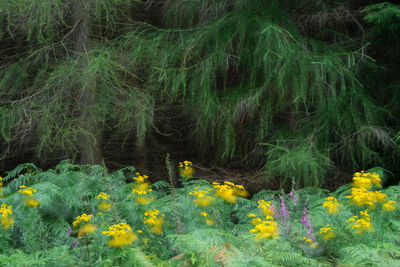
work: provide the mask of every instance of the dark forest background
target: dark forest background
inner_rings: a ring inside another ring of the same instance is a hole
[[[101,164],[112,170],[132,165],[157,179],[166,179],[165,158],[170,154],[171,162],[189,160],[194,162],[199,174],[224,173],[228,175],[242,174],[247,182],[258,179],[259,187],[272,187],[290,183],[294,179],[299,186],[317,186],[334,187],[349,181],[347,173],[379,166],[395,177],[399,175],[400,109],[400,6],[392,2],[353,0],[275,0],[35,0],[0,0],[0,175],[22,163],[31,162],[43,168],[51,168],[65,158],[83,164]]]

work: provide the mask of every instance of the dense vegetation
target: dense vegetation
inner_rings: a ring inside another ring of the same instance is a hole
[[[184,186],[176,189],[164,180],[150,185],[147,176],[135,172],[135,168],[128,167],[107,175],[101,166],[78,166],[64,160],[53,169],[42,171],[32,164],[23,164],[11,171],[1,182],[0,266],[224,266],[397,266],[400,262],[400,216],[397,204],[400,199],[400,186],[392,186],[381,191],[381,176],[374,172],[358,172],[354,174],[352,184],[344,185],[332,194],[322,189],[306,188],[289,192],[264,190],[250,197],[243,186],[226,181],[211,183],[193,178],[193,165],[186,161],[180,164],[180,178]]]
[[[400,146],[400,6],[391,1],[362,0],[94,0],[0,0],[0,176],[0,257],[0,266],[351,266],[400,266],[399,164]],[[196,162],[195,167],[190,161],[176,162],[184,158]]]
[[[400,7],[390,2],[353,0],[349,1],[205,0],[131,1],[109,0],[0,0],[0,150],[3,167],[16,165],[22,162],[34,162],[41,166],[52,167],[62,159],[71,158],[77,163],[102,164],[114,170],[132,164],[144,170],[154,170],[153,159],[162,159],[170,152],[172,159],[187,157],[207,167],[211,164],[246,169],[263,169],[266,177],[290,184],[292,177],[301,185],[321,185],[330,177],[340,177],[338,173],[379,166],[398,174],[399,136],[399,65]]]

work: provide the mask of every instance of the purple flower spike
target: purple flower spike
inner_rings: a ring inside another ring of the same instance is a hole
[[[68,227],[67,232],[67,237],[71,235],[72,231],[70,227]]]
[[[307,208],[305,208],[303,212],[302,217],[300,221],[300,223],[304,225],[304,226],[307,230],[307,236],[309,236],[311,234],[312,230],[312,226],[311,221],[309,217],[308,215],[307,217]]]
[[[307,231],[306,235],[309,236],[311,234],[312,230],[310,227]]]
[[[306,223],[307,208],[305,208],[303,212],[302,217],[300,221],[300,223],[304,224],[305,223]]]
[[[288,222],[289,217],[289,214],[283,199],[283,197],[279,198],[281,199],[281,208],[282,224],[284,224],[287,220]]]
[[[291,191],[289,195],[290,198],[294,197],[293,196],[293,191]]]

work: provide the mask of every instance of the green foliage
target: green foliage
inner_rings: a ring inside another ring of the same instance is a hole
[[[333,165],[327,154],[319,151],[313,151],[310,147],[305,144],[299,144],[302,146],[292,148],[281,145],[268,145],[272,147],[267,151],[267,158],[266,169],[283,177],[289,178],[291,174],[299,186],[320,186],[321,181],[320,177],[325,177],[328,172],[333,166]],[[283,182],[288,182],[288,178],[287,180]]]
[[[8,230],[4,229],[2,220],[0,227],[1,247],[0,266],[46,265],[55,264],[62,266],[83,265],[117,266],[218,266],[222,265],[233,266],[293,266],[297,265],[318,266],[334,266],[338,265],[355,266],[362,264],[398,265],[400,239],[396,233],[400,230],[400,218],[397,212],[384,212],[380,203],[375,210],[368,210],[374,231],[357,234],[346,220],[359,213],[364,208],[351,205],[346,197],[350,195],[349,184],[330,194],[327,190],[310,187],[294,191],[289,196],[283,192],[263,190],[249,199],[239,197],[231,203],[216,195],[216,189],[205,180],[187,180],[182,188],[173,188],[169,183],[162,181],[151,185],[153,201],[147,204],[139,204],[131,188],[138,188],[138,182],[126,183],[133,176],[137,178],[134,167],[128,167],[107,175],[101,166],[74,165],[64,160],[53,170],[41,171],[32,164],[22,164],[8,173],[0,202],[12,206],[12,217],[15,223]],[[258,239],[250,230],[255,227],[248,215],[252,213],[264,218],[259,207],[260,200],[271,201],[271,213],[278,226],[279,237]],[[101,233],[113,224],[127,222],[139,238],[131,244],[121,247],[111,247],[106,244],[110,239]],[[144,221],[144,212],[156,209],[163,215],[162,233],[154,233]],[[75,219],[84,213],[93,215],[90,222],[96,226],[95,233],[79,236],[78,228],[72,225]],[[35,208],[26,204],[25,197],[17,191],[22,184],[37,190],[33,197],[41,203]],[[210,189],[213,202],[204,206],[195,206],[193,191]],[[328,195],[335,195],[340,203],[337,214],[329,214],[323,204]],[[390,200],[400,202],[400,186],[392,186],[383,190]],[[101,200],[96,197],[101,191],[110,195],[109,201],[112,205],[110,210],[101,210],[99,204]],[[325,241],[319,230],[328,224],[332,226],[335,237]],[[307,246],[302,237],[310,238],[315,246]],[[300,221],[308,217],[310,227]],[[280,205],[285,202],[285,209]],[[200,212],[207,212],[206,217]],[[213,219],[209,224],[206,219]]]
[[[36,1],[19,0],[10,2],[11,1],[2,0],[0,3],[0,12],[1,30],[0,35],[4,36],[8,33],[12,39],[18,39],[22,38],[33,44],[33,49],[40,49],[44,45],[52,45],[55,39],[61,35],[59,28],[64,22],[65,1],[58,0],[54,1],[50,0]]]
[[[340,40],[351,39],[350,46],[345,41],[331,42],[305,35],[298,23],[301,19],[295,13],[318,12],[321,24],[329,25],[331,9],[337,13],[344,8],[343,1],[295,2],[290,6],[283,1],[213,0],[123,1],[119,0],[83,1],[1,1],[0,3],[0,33],[5,41],[0,50],[2,67],[0,71],[0,132],[3,158],[16,157],[19,151],[30,153],[36,158],[75,159],[84,158],[84,147],[92,150],[97,147],[99,156],[108,153],[114,156],[119,152],[105,151],[105,144],[116,142],[122,148],[128,142],[135,142],[136,149],[145,151],[146,142],[157,143],[155,132],[178,144],[196,151],[195,157],[202,157],[214,163],[225,164],[232,160],[241,166],[256,167],[264,165],[265,171],[286,181],[294,175],[298,182],[305,185],[322,185],[327,174],[339,166],[352,169],[379,164],[388,169],[393,165],[399,150],[391,132],[397,122],[391,121],[390,112],[394,112],[398,95],[390,93],[392,104],[370,88],[371,84],[359,71],[373,64],[373,59],[365,51],[364,36],[353,38],[351,32],[342,33]],[[397,33],[398,6],[386,2],[365,7],[365,20],[373,25],[369,37],[384,29]],[[347,19],[366,32],[354,15],[347,9]],[[79,40],[85,40],[83,51],[75,51]],[[79,8],[78,3],[87,3],[88,9]],[[398,88],[396,79],[388,88]],[[362,41],[361,50],[357,44],[361,37]],[[385,89],[386,94],[394,90]]]
[[[363,9],[362,11],[368,14],[363,18],[367,21],[373,23],[378,27],[382,27],[382,28],[391,30],[395,32],[400,30],[400,6],[386,1],[381,3],[370,5]]]

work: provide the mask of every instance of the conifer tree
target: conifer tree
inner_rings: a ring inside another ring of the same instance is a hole
[[[302,185],[319,185],[328,173],[338,167],[346,169],[371,167],[379,165],[390,169],[398,152],[394,129],[400,124],[392,115],[397,111],[393,101],[400,96],[392,90],[398,85],[398,80],[390,79],[396,72],[381,71],[388,61],[374,63],[375,52],[398,46],[397,34],[386,36],[387,42],[375,42],[374,37],[385,28],[397,33],[398,5],[383,3],[369,7],[361,1],[322,1],[204,0],[132,1],[110,0],[64,0],[12,1],[0,0],[1,39],[0,100],[0,132],[3,158],[11,159],[17,155],[54,162],[68,157],[83,163],[97,163],[124,160],[128,155],[120,156],[126,143],[130,147],[137,163],[141,156],[146,163],[146,145],[152,144],[156,153],[160,153],[162,140],[205,164],[209,163],[254,168],[261,166],[271,175],[290,179],[294,176]],[[376,87],[385,88],[385,94],[376,93]],[[378,83],[380,73],[389,78]],[[398,61],[393,61],[390,69],[398,67]]]

